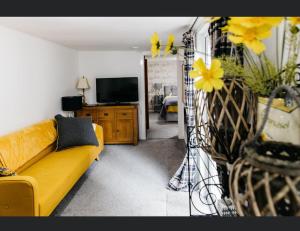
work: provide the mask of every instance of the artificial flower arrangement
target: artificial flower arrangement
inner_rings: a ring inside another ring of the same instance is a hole
[[[296,78],[295,80],[296,71],[299,66],[297,62],[300,46],[299,30],[298,25],[300,25],[300,17],[229,17],[228,23],[222,30],[227,33],[229,40],[237,46],[243,45],[245,65],[240,64],[237,59],[231,62],[225,58],[221,58],[219,62],[215,59],[212,60],[212,65],[209,70],[203,64],[203,60],[199,59],[193,63],[193,69],[190,73],[190,77],[195,79],[195,88],[200,89],[206,92],[210,92],[213,90],[219,90],[223,87],[222,80],[222,73],[223,65],[219,64],[227,61],[227,68],[232,69],[239,69],[238,75],[243,78],[252,91],[260,96],[269,96],[275,88],[284,84],[292,86],[296,84]],[[275,65],[265,54],[266,47],[262,40],[271,37],[273,28],[276,28],[276,61]],[[283,30],[281,40],[278,35],[279,31],[278,27],[280,23],[283,23]],[[214,17],[212,21],[218,20],[221,17]],[[279,51],[279,45],[281,45],[281,51]],[[221,69],[217,71],[214,69]],[[227,70],[225,68],[225,75]]]
[[[241,57],[228,57],[212,58],[210,67],[207,67],[201,58],[193,62],[192,69],[189,73],[189,77],[194,79],[194,85],[197,90],[195,102],[196,110],[199,115],[196,119],[197,126],[202,127],[211,126],[204,131],[209,131],[204,137],[210,137],[207,147],[208,152],[212,155],[213,159],[221,163],[227,161],[231,164],[238,156],[238,151],[241,143],[250,138],[254,135],[257,126],[257,100],[256,96],[270,96],[271,92],[278,86],[285,85],[295,85],[295,80],[296,70],[298,66],[297,61],[299,50],[299,30],[297,26],[299,18],[271,17],[229,17],[226,26],[222,28],[223,32],[232,43],[233,50],[235,48],[238,55],[238,48],[241,47],[243,51],[243,63],[241,63]],[[277,63],[275,64],[269,59],[265,53],[266,47],[263,40],[272,36],[272,32],[274,28],[278,30],[278,26],[282,23],[284,28],[281,39],[277,38],[277,45],[282,42],[282,48],[281,53],[277,52]],[[209,114],[204,118],[200,116],[207,111]],[[226,137],[226,142],[222,139],[218,140],[215,137]],[[284,121],[284,123],[292,123],[289,121]],[[264,115],[262,109],[260,115]],[[211,20],[218,20],[218,17]],[[228,150],[225,154],[223,150]],[[201,102],[207,102],[202,105]]]
[[[160,54],[160,50],[163,45],[161,43],[157,32],[154,32],[150,39],[151,43],[151,50],[152,56],[153,58],[159,56]],[[167,43],[165,46],[164,54],[165,56],[169,54],[173,54],[173,55],[177,54],[177,52],[178,46],[174,46],[175,36],[172,34],[171,33],[168,37]]]

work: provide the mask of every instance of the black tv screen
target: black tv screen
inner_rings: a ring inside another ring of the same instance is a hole
[[[97,102],[100,103],[118,103],[133,102],[137,102],[138,100],[138,78],[136,77],[124,77],[120,78],[97,78],[96,81],[96,86]]]

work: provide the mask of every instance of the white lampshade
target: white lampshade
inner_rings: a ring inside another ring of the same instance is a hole
[[[90,87],[89,83],[87,79],[88,78],[86,78],[83,76],[84,77],[80,78],[77,84],[77,89],[89,89]]]

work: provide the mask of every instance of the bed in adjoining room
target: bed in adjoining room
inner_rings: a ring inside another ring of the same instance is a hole
[[[167,122],[174,122],[178,121],[178,104],[177,87],[175,86],[164,86],[164,95],[163,104],[160,113],[160,118],[166,121]]]

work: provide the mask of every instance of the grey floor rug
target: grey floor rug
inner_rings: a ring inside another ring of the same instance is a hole
[[[57,208],[52,215],[57,216],[188,216],[188,194],[185,192],[179,192],[169,191],[166,187],[170,178],[175,172],[180,165],[184,155],[184,142],[177,139],[152,139],[154,140],[140,141],[137,146],[127,145],[106,145],[104,150],[100,156],[100,161],[94,163],[88,171],[83,176]]]

